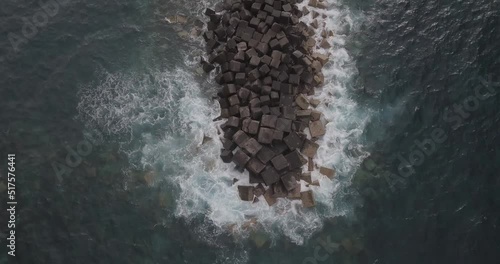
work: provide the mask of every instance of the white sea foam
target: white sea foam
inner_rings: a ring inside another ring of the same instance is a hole
[[[142,168],[154,168],[162,178],[174,185],[179,191],[176,204],[175,215],[188,221],[203,215],[208,223],[216,227],[216,231],[202,236],[209,242],[215,240],[218,235],[229,232],[244,237],[249,236],[247,225],[255,219],[272,239],[284,235],[297,244],[301,244],[316,231],[320,230],[325,218],[347,214],[351,209],[350,205],[339,202],[348,189],[353,171],[367,154],[362,149],[361,133],[369,117],[369,111],[356,104],[351,98],[349,88],[351,79],[357,72],[355,65],[344,46],[348,37],[337,32],[344,32],[346,27],[355,27],[355,21],[347,8],[337,3],[333,9],[317,11],[328,17],[320,22],[326,22],[326,28],[338,33],[331,40],[332,48],[319,52],[332,54],[330,62],[324,69],[325,84],[314,96],[322,101],[318,109],[324,113],[324,120],[328,122],[326,135],[319,141],[320,146],[315,162],[318,166],[336,167],[337,177],[332,181],[314,171],[311,175],[320,182],[321,187],[312,187],[318,206],[311,210],[303,210],[299,202],[281,199],[271,209],[262,198],[257,204],[241,201],[238,197],[237,186],[232,184],[233,177],[241,180],[237,184],[248,184],[247,175],[234,170],[232,165],[223,163],[219,157],[222,145],[218,138],[218,127],[222,121],[212,122],[219,114],[218,104],[203,92],[211,85],[203,80],[197,80],[192,66],[198,60],[187,54],[185,64],[171,70],[138,77],[133,74],[109,74],[100,85],[87,87],[81,91],[79,109],[81,117],[111,134],[131,135],[122,150],[129,155],[132,165]],[[204,136],[215,139],[201,145]]]

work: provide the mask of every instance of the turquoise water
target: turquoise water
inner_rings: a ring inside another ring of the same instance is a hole
[[[239,201],[231,180],[240,175],[219,160],[218,123],[211,122],[219,113],[213,98],[217,89],[211,77],[199,73],[197,63],[203,52],[201,39],[189,35],[206,7],[213,7],[217,1],[135,1],[107,2],[69,1],[16,52],[6,36],[0,40],[2,61],[0,133],[2,155],[17,153],[19,201],[18,263],[420,263],[425,262],[494,263],[500,246],[497,229],[499,222],[498,207],[499,123],[498,94],[479,101],[478,107],[459,123],[442,118],[446,112],[473,94],[487,79],[492,91],[498,91],[498,2],[477,1],[456,3],[426,2],[336,2],[325,13],[324,25],[336,33],[330,50],[335,60],[324,70],[327,83],[315,96],[324,102],[319,107],[329,121],[327,134],[321,141],[316,163],[335,167],[339,173],[334,181],[323,179],[316,191],[318,203],[316,210],[303,211],[293,203],[282,201],[272,210],[264,204],[251,205]],[[400,156],[409,159],[416,143],[429,139],[436,128],[442,128],[447,138],[414,169],[415,173],[408,177],[399,177]],[[7,37],[9,32],[22,35],[23,17],[33,17],[40,9],[36,2],[5,3],[0,21]],[[180,13],[188,16],[188,24],[169,24],[164,18]]]

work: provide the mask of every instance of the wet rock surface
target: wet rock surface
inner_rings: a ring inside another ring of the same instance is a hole
[[[239,0],[226,0],[219,10],[206,9],[205,14],[208,18],[207,31],[202,34],[206,44],[207,57],[200,60],[204,72],[215,71],[215,80],[221,87],[218,100],[221,108],[221,118],[228,119],[221,127],[224,132],[223,146],[220,156],[225,163],[233,162],[240,171],[244,169],[249,171],[250,184],[259,184],[257,188],[253,186],[238,186],[239,195],[242,200],[256,202],[254,198],[263,195],[265,200],[270,206],[276,203],[276,198],[301,199],[304,207],[313,207],[315,203],[312,190],[301,192],[300,179],[312,184],[310,175],[302,175],[302,167],[311,162],[320,146],[313,141],[327,132],[321,118],[321,112],[310,108],[316,106],[321,102],[307,97],[314,94],[314,88],[323,85],[324,79],[322,68],[329,60],[329,56],[312,51],[316,42],[309,34],[317,25],[309,26],[299,20],[305,14],[296,5],[297,0],[263,0],[259,1]],[[322,2],[310,1],[309,6],[324,8]],[[327,176],[332,178],[330,170]]]

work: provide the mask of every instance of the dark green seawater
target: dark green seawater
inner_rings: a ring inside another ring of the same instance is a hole
[[[0,263],[398,263],[500,263],[500,251],[500,6],[500,1],[339,1],[331,6],[324,21],[333,28],[337,36],[332,49],[336,63],[326,70],[329,81],[322,94],[330,104],[322,106],[322,111],[333,120],[319,153],[319,161],[336,167],[340,173],[333,183],[321,182],[329,191],[320,192],[318,211],[301,214],[270,214],[231,202],[229,187],[232,173],[210,158],[218,159],[218,147],[215,142],[199,145],[204,135],[217,135],[212,123],[218,109],[211,99],[216,89],[210,77],[198,74],[196,62],[204,50],[200,38],[188,37],[206,7],[213,7],[217,1],[128,0],[120,1],[91,1],[67,0],[46,9],[40,6],[54,1],[22,1],[5,1],[0,9],[0,160],[0,201],[3,209],[7,201],[7,153],[16,153],[16,258],[7,255],[7,211],[2,209],[0,224],[2,247]],[[232,234],[223,226],[233,223],[243,224],[251,218],[245,214],[257,215],[265,226],[260,230]],[[187,24],[168,24],[164,18],[179,13],[189,17]],[[27,28],[25,19],[38,21],[34,31]]]

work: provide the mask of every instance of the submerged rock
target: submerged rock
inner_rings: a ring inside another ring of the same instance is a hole
[[[261,248],[269,241],[269,237],[265,233],[256,231],[258,232],[252,232],[250,235],[251,240],[252,240],[257,248]]]
[[[364,168],[369,171],[373,171],[377,166],[377,164],[372,160],[374,159],[368,158],[364,160],[363,163]]]
[[[181,32],[180,30],[177,34],[180,38],[184,39],[188,39],[190,36],[188,32],[183,30]]]
[[[161,191],[158,195],[158,200],[159,206],[163,208],[170,207],[173,203],[172,199],[171,198],[167,192],[163,191]]]
[[[147,185],[152,186],[154,182],[156,174],[154,171],[149,171],[151,172],[148,172],[143,176],[144,180],[147,184]]]
[[[187,17],[183,15],[172,15],[174,16],[169,16],[165,17],[165,19],[168,23],[173,24],[186,24],[188,21]]]
[[[360,253],[363,249],[363,246],[360,240],[348,238],[347,239],[343,239],[341,242],[341,246],[350,254],[352,255],[356,255]]]

